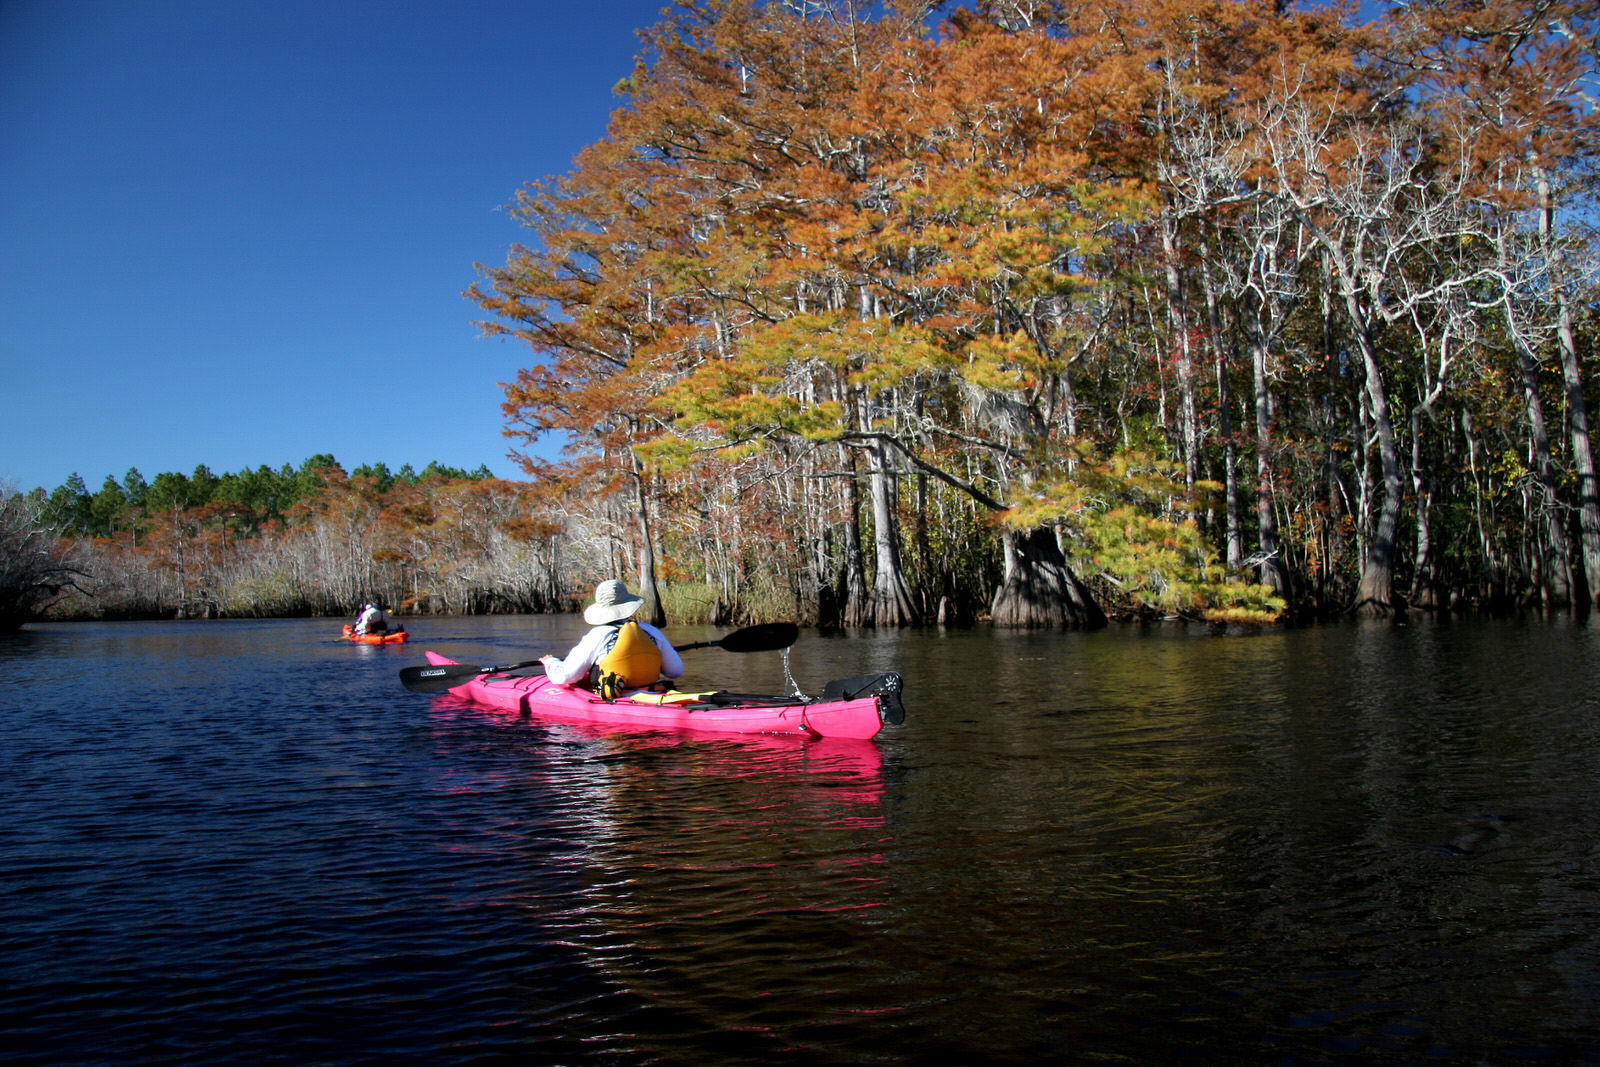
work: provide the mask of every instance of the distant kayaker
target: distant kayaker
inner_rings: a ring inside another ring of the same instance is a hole
[[[651,624],[632,619],[645,600],[629,591],[621,580],[605,580],[596,587],[593,603],[584,610],[584,619],[592,628],[565,657],[546,656],[541,659],[547,677],[554,682],[567,685],[591,682],[604,693],[647,687],[664,678],[672,682],[684,673],[681,658],[665,635]]]
[[[368,602],[358,617],[353,629],[354,634],[386,634],[389,630],[389,617],[383,607],[377,602]]]

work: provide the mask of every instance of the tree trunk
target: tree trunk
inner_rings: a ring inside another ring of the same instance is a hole
[[[1546,419],[1538,387],[1537,365],[1525,348],[1519,355],[1524,387],[1534,473],[1540,492],[1536,505],[1543,518],[1543,536],[1540,551],[1541,591],[1546,608],[1557,609],[1569,607],[1573,597],[1570,549],[1567,538],[1564,511],[1555,505],[1559,496]]]
[[[1343,537],[1338,519],[1341,514],[1350,516],[1359,530],[1360,516],[1352,513],[1350,492],[1340,475],[1338,453],[1340,394],[1340,356],[1335,346],[1333,300],[1330,286],[1323,286],[1319,320],[1321,328],[1319,353],[1325,383],[1322,404],[1321,483],[1325,513],[1317,519],[1320,565],[1316,569],[1316,605],[1323,609],[1342,598],[1330,564],[1342,549]],[[1357,425],[1353,452],[1359,468],[1365,468],[1360,462],[1360,429]],[[1356,413],[1352,412],[1350,423],[1358,424]]]
[[[1419,405],[1411,411],[1411,479],[1412,495],[1415,502],[1415,564],[1410,596],[1410,605],[1425,611],[1432,611],[1443,607],[1439,593],[1437,571],[1433,552],[1431,518],[1434,495],[1434,478],[1432,470],[1424,468],[1423,439],[1425,409]]]
[[[1048,528],[1039,527],[1028,531],[1006,531],[1001,535],[1004,554],[1004,578],[991,606],[992,621],[996,627],[1034,629],[1096,629],[1107,625],[1106,617],[1088,590],[1070,569],[1052,532]]]
[[[1250,319],[1256,442],[1256,510],[1258,525],[1258,545],[1261,557],[1259,581],[1281,596],[1287,596],[1289,589],[1288,571],[1283,561],[1272,498],[1271,465],[1273,407],[1267,372],[1268,347],[1265,333],[1257,319]]]
[[[1483,481],[1490,479],[1482,478],[1478,454],[1483,446],[1476,433],[1470,414],[1463,411],[1461,418],[1462,429],[1468,448],[1469,468],[1474,489],[1474,511],[1482,577],[1480,592],[1480,602],[1495,613],[1503,612],[1507,586],[1494,545],[1489,523],[1485,518]]]
[[[1237,449],[1232,426],[1232,414],[1228,375],[1228,347],[1224,339],[1211,262],[1211,248],[1206,229],[1202,224],[1199,248],[1202,286],[1206,307],[1208,333],[1214,357],[1217,385],[1218,432],[1224,447],[1225,525],[1225,563],[1230,574],[1237,574],[1243,567],[1244,554],[1238,479]]]
[[[905,579],[898,544],[898,521],[893,509],[892,474],[888,467],[884,444],[876,440],[869,448],[869,482],[873,507],[875,554],[875,571],[871,599],[871,623],[876,626],[891,627],[910,625],[916,621],[915,607]]]
[[[1548,177],[1541,171],[1538,178],[1540,201],[1540,233],[1553,273],[1551,289],[1557,304],[1558,320],[1557,324],[1568,410],[1569,432],[1578,487],[1581,551],[1587,587],[1587,600],[1583,606],[1589,608],[1600,594],[1600,480],[1595,467],[1583,393],[1582,369],[1573,331],[1571,307],[1564,267],[1564,256],[1553,232],[1555,208]]]
[[[1356,614],[1385,617],[1403,610],[1394,593],[1394,576],[1398,531],[1403,493],[1403,476],[1381,369],[1370,324],[1362,313],[1359,294],[1347,286],[1345,297],[1354,337],[1361,354],[1365,371],[1365,387],[1378,443],[1383,485],[1383,494],[1378,520],[1364,558],[1355,608]]]
[[[1423,611],[1435,611],[1444,606],[1440,598],[1437,571],[1433,558],[1430,519],[1433,491],[1431,476],[1419,476],[1414,480],[1416,496],[1416,561],[1410,597],[1411,605]]]
[[[1176,240],[1176,222],[1169,211],[1162,211],[1161,232],[1165,273],[1167,310],[1171,327],[1179,390],[1179,420],[1185,470],[1185,487],[1192,496],[1198,477],[1199,464],[1198,421],[1196,406],[1191,331],[1179,264]]]
[[[870,605],[865,576],[864,556],[860,531],[860,498],[855,456],[851,449],[841,446],[848,468],[848,475],[845,481],[844,512],[842,527],[844,546],[844,567],[842,595],[844,626],[851,627],[871,625]]]
[[[637,592],[645,601],[638,614],[643,619],[658,627],[665,625],[666,619],[657,584],[656,569],[648,510],[642,469],[636,456],[630,456],[636,493],[636,517],[639,542],[637,556],[638,567]]]

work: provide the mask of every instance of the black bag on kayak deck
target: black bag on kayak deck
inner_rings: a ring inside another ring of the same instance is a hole
[[[902,676],[894,672],[885,673],[833,681],[825,687],[823,699],[827,701],[851,700],[872,696],[878,697],[883,721],[890,725],[898,725],[903,722],[905,713],[900,694],[904,688]]]

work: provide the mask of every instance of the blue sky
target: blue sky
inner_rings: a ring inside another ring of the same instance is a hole
[[[600,138],[640,45],[634,30],[657,22],[667,0],[440,0],[0,0],[0,483],[52,489],[77,471],[93,489],[136,466],[146,477],[208,465],[216,473],[292,463],[329,451],[348,469],[367,463],[487,467],[499,477],[522,477],[506,453],[499,385],[529,360],[526,347],[479,336],[477,307],[460,294],[478,278],[473,264],[503,265],[508,245],[528,236],[502,209],[525,181],[565,172],[578,149]]]

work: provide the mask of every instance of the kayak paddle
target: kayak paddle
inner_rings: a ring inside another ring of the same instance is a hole
[[[481,674],[500,673],[538,665],[541,661],[537,659],[508,665],[483,667],[465,663],[405,667],[400,671],[400,681],[404,687],[414,692],[433,693],[445,692]],[[781,650],[793,644],[798,638],[798,626],[793,623],[770,623],[752,626],[735,631],[717,640],[700,642],[674,647],[679,652],[706,647],[719,647],[726,651],[741,653]]]
[[[400,681],[404,687],[414,692],[439,693],[460,685],[481,674],[502,673],[522,668],[540,665],[541,661],[537,659],[507,665],[482,667],[476,665],[459,663],[451,664],[414,666],[403,668],[400,672]]]

